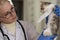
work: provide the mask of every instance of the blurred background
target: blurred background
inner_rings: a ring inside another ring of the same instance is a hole
[[[36,23],[36,22],[42,14],[40,11],[40,5],[41,1],[45,2],[43,1],[50,2],[56,4],[58,4],[60,7],[60,0],[11,0],[13,3],[15,7],[17,14],[19,20],[23,20],[29,22],[30,22],[34,25],[38,32],[42,32],[41,31],[45,25],[46,23],[45,24],[45,19],[40,23]]]

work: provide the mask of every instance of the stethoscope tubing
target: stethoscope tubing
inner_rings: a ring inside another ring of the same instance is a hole
[[[17,21],[20,25],[24,34],[25,40],[27,40],[24,28],[22,24],[17,20]],[[7,37],[8,40],[10,40],[10,39],[6,33],[5,35],[1,27],[1,23],[0,25],[0,30],[3,36],[3,37]]]

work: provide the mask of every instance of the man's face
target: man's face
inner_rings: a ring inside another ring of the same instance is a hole
[[[4,23],[11,23],[15,21],[16,21],[16,13],[14,8],[9,2],[5,2],[1,7],[0,5],[0,10],[1,8],[0,13],[0,21]]]

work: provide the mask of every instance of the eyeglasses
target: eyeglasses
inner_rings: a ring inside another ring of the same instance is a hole
[[[14,6],[13,8],[12,5],[10,10],[6,12],[4,16],[0,16],[0,18],[5,18],[13,13],[11,12],[14,12]]]

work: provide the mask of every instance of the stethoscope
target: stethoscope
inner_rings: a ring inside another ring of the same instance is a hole
[[[22,24],[17,20],[17,21],[20,25],[24,34],[25,40],[27,40],[24,28]],[[7,37],[8,40],[10,40],[10,39],[6,33],[5,35],[2,29],[0,24],[0,30],[3,36],[3,37]]]

